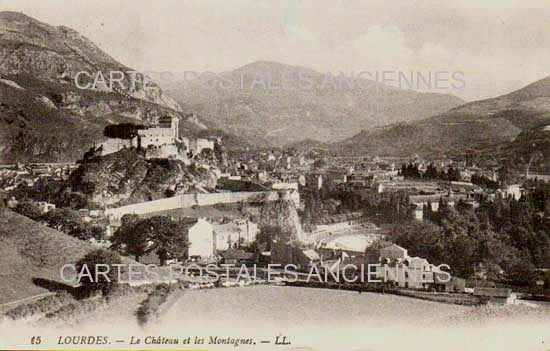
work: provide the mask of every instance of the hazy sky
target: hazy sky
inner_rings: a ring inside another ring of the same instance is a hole
[[[257,60],[268,60],[309,67],[322,72],[351,74],[360,71],[419,71],[424,73],[437,71],[464,72],[465,88],[445,91],[469,100],[491,97],[514,90],[550,74],[550,0],[374,0],[286,1],[244,0],[196,1],[158,0],[91,1],[67,0],[0,0],[0,10],[19,11],[53,25],[63,24],[73,28],[89,38],[117,60],[138,70],[175,71],[221,71],[234,69]]]

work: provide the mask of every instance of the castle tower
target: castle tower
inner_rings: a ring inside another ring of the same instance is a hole
[[[158,127],[163,128],[167,128],[171,129],[171,136],[175,139],[179,138],[179,119],[176,117],[166,116],[164,116],[159,118],[158,123]]]

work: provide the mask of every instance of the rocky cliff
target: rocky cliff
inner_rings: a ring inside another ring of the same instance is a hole
[[[266,225],[271,226],[278,226],[284,231],[291,232],[293,240],[303,240],[303,233],[300,219],[293,202],[288,200],[279,200],[277,201],[270,201],[263,204],[259,217],[259,225],[262,226]]]
[[[146,159],[142,152],[132,149],[126,149],[118,152],[101,157],[95,157],[80,165],[80,167],[72,173],[70,181],[71,191],[85,194],[91,202],[104,206],[118,206],[159,199],[181,193],[196,192],[196,188],[216,188],[216,177],[213,171],[206,170],[192,165],[187,167],[182,161],[163,159]]]
[[[39,79],[71,84],[78,72],[88,72],[93,78],[101,71],[108,84],[111,71],[120,71],[125,73],[122,84],[125,87],[117,87],[115,93],[150,102],[178,111],[182,108],[172,99],[164,94],[154,82],[150,82],[150,89],[145,89],[139,76],[135,79],[137,84],[131,85],[132,74],[125,74],[133,70],[118,62],[105,53],[87,38],[70,28],[63,26],[54,27],[36,20],[23,14],[14,12],[0,12],[0,40],[2,44],[0,51],[0,74],[8,75],[30,74]],[[108,90],[98,84],[98,89]]]

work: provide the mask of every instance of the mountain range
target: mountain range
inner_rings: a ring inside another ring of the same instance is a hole
[[[366,154],[384,156],[410,156],[415,154],[427,156],[454,156],[472,153],[495,158],[497,157],[514,162],[528,163],[534,153],[538,154],[538,167],[542,169],[550,169],[550,148],[545,146],[549,144],[550,132],[548,126],[550,122],[550,77],[546,77],[514,92],[491,99],[470,102],[424,120],[407,123],[397,123],[380,128],[364,131],[344,141],[331,145],[332,151],[338,154]]]
[[[105,139],[102,134],[105,124],[122,122],[148,123],[163,115],[174,115],[183,121],[180,125],[187,133],[201,131],[204,127],[188,115],[173,99],[168,96],[153,82],[147,82],[147,88],[138,75],[134,80],[135,84],[131,84],[132,74],[125,73],[133,70],[109,56],[88,39],[68,27],[48,25],[18,12],[0,12],[0,162],[55,161],[76,160],[96,142]],[[125,72],[121,86],[114,85],[113,91],[99,83],[95,88],[81,89],[76,86],[75,77],[82,70],[91,76],[89,83],[101,72],[109,85],[109,72],[114,71]]]
[[[159,75],[166,77],[158,83],[183,106],[199,115],[207,123],[237,134],[253,138],[263,138],[277,147],[306,139],[328,142],[340,141],[350,137],[362,130],[401,121],[412,121],[426,118],[462,104],[464,101],[452,95],[420,92],[398,88],[343,72],[335,73],[320,73],[308,68],[267,61],[258,61],[228,72],[217,74],[187,72],[187,78],[183,74]]]
[[[129,72],[133,70],[114,59],[81,34],[65,26],[52,26],[17,12],[0,12],[0,162],[59,161],[77,160],[95,143],[104,140],[103,129],[109,123],[130,122],[144,124],[154,122],[161,114],[180,118],[180,134],[190,136],[223,135],[230,147],[305,147],[316,144],[336,155],[405,156],[453,156],[471,153],[524,166],[532,163],[535,170],[550,170],[550,140],[550,76],[521,89],[499,97],[467,103],[451,95],[419,92],[397,88],[354,76],[323,74],[307,68],[266,61],[258,61],[228,72],[196,75],[191,78],[176,74],[159,76],[160,80],[149,82],[150,90],[138,80],[133,87],[129,74],[123,74],[123,86],[113,90],[100,87],[83,89],[75,85],[75,77],[81,70],[94,74],[100,71],[108,81],[109,71]]]

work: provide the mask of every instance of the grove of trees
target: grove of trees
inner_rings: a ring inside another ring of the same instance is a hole
[[[395,225],[389,233],[389,238],[395,243],[408,249],[410,255],[424,257],[434,264],[446,263],[450,265],[454,274],[466,278],[472,277],[477,270],[485,270],[489,279],[502,281],[512,284],[526,286],[534,284],[537,275],[536,268],[550,268],[550,221],[537,203],[536,197],[532,196],[530,201],[526,196],[519,200],[509,199],[497,199],[491,202],[485,201],[476,209],[462,202],[457,203],[453,208],[442,201],[438,212],[432,212],[430,206],[425,207],[424,222],[408,222]]]
[[[362,194],[355,192],[335,190],[322,190],[321,192],[309,191],[304,194],[305,206],[302,219],[305,224],[317,224],[323,222],[323,219],[335,215],[353,212],[364,212],[369,219],[378,224],[407,221],[412,219],[412,208],[409,202],[409,198],[407,193],[402,191],[387,193],[364,193]]]
[[[42,213],[38,206],[32,202],[28,201],[24,201],[17,204],[15,211],[16,212],[29,218],[39,222],[44,222],[47,226],[79,239],[84,240],[94,239],[99,240],[103,238],[104,234],[104,229],[100,226],[85,222],[77,211],[67,208],[55,208],[46,213]]]
[[[184,258],[189,244],[184,230],[182,225],[166,216],[156,216],[148,218],[141,218],[137,215],[129,214],[122,217],[121,227],[115,232],[111,241],[114,249],[126,255],[133,255],[138,263],[141,257],[153,252],[158,255],[161,265],[165,264],[166,260],[173,258]]]
[[[428,164],[426,171],[422,174],[419,169],[417,164],[411,163],[407,164],[403,164],[401,170],[401,174],[406,178],[412,178],[435,179],[453,181],[460,181],[460,173],[458,169],[449,166],[447,170],[441,170],[432,164]]]

